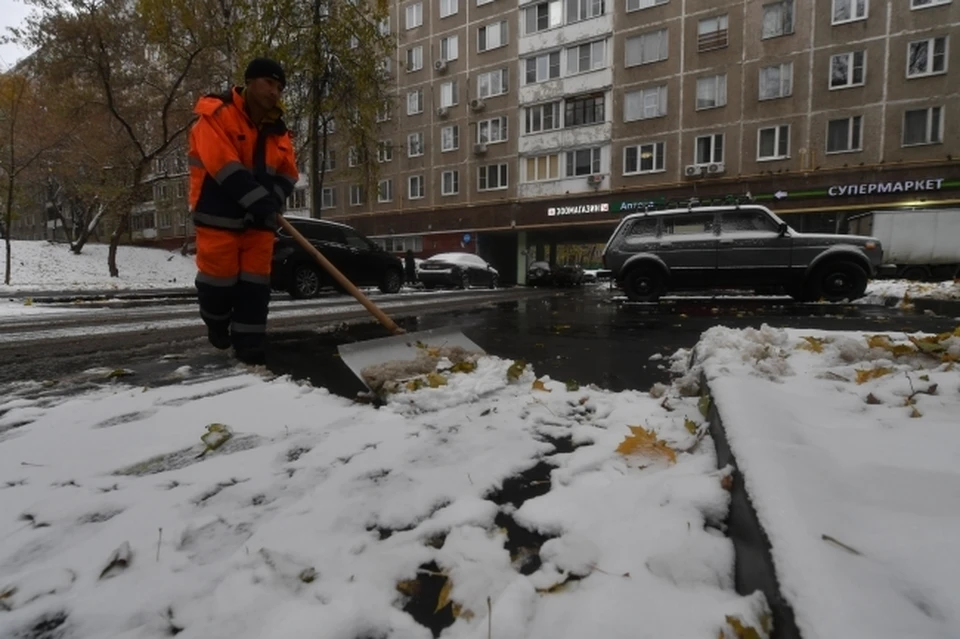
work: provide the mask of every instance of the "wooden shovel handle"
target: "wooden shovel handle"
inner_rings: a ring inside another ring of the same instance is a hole
[[[349,280],[315,247],[278,212],[277,217],[280,226],[299,243],[302,248],[312,255],[315,259],[327,272],[388,330],[395,335],[405,333],[404,329],[400,327]]]

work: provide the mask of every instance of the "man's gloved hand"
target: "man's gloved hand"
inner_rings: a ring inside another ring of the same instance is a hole
[[[276,225],[276,212],[262,213],[255,213],[247,211],[243,219],[243,229],[254,228],[274,228]]]

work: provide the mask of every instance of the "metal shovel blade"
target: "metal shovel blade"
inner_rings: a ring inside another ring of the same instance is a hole
[[[418,344],[433,348],[460,346],[467,351],[485,355],[484,350],[458,330],[451,328],[441,328],[340,345],[338,351],[341,359],[362,382],[368,385],[361,372],[366,368],[391,362],[404,362],[416,360],[421,348]]]

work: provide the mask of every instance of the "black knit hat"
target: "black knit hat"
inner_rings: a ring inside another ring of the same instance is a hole
[[[248,65],[245,71],[244,78],[246,82],[256,78],[265,77],[272,78],[276,80],[281,84],[281,88],[285,87],[286,81],[284,70],[280,64],[274,60],[267,58],[254,58]]]

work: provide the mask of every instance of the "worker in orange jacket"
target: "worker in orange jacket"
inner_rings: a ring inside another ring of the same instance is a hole
[[[188,159],[190,174],[190,205],[195,223],[198,273],[196,281],[201,316],[208,328],[208,340],[215,347],[224,351],[232,346],[238,359],[249,364],[262,364],[265,360],[264,343],[270,293],[270,274],[277,218],[299,177],[291,137],[281,118],[280,97],[285,85],[285,72],[278,62],[265,58],[251,60],[245,71],[245,87],[235,87],[225,95],[208,95],[199,100],[194,111],[198,118],[190,131]]]

